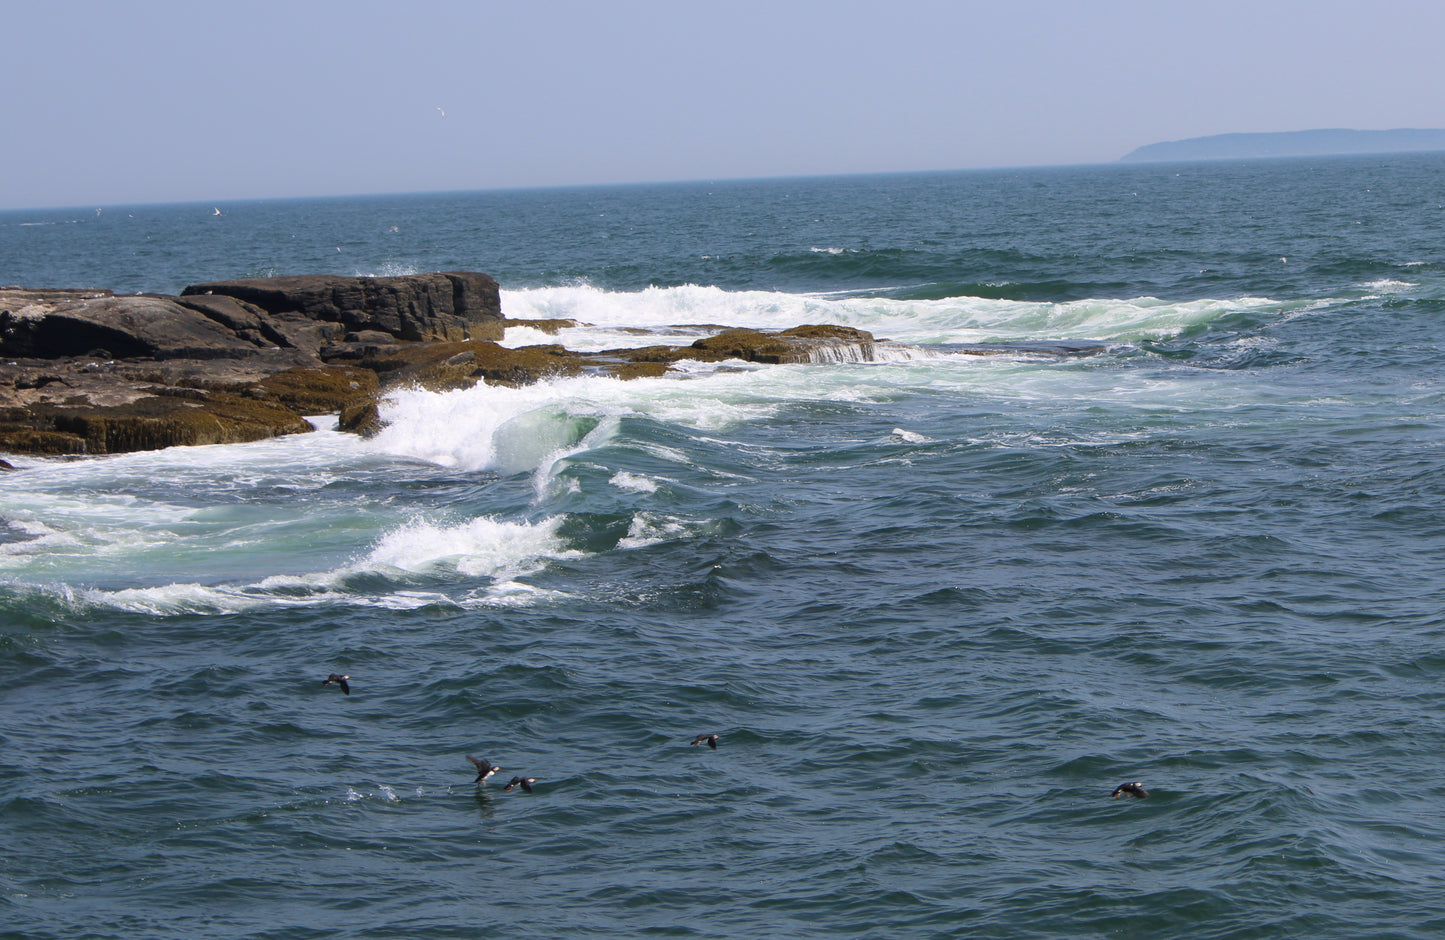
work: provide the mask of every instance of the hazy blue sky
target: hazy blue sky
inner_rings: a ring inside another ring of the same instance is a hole
[[[423,0],[408,2],[293,0],[213,3],[152,0],[51,0],[6,5],[0,132],[0,209],[266,197],[1107,162],[1145,143],[1219,133],[1320,128],[1445,127],[1445,4],[1437,0],[1056,0],[831,0],[698,2]]]

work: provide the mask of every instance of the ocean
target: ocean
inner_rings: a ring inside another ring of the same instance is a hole
[[[560,336],[511,329],[507,345],[560,342],[576,350],[690,341],[710,327],[841,323],[893,341],[882,361],[700,365],[657,379],[566,378],[524,387],[393,393],[374,439],[342,434],[322,415],[311,435],[70,461],[6,455],[18,470],[0,475],[0,937],[469,938],[477,936],[759,938],[1440,938],[1445,925],[1445,154],[1139,165],[0,212],[0,284],[176,293],[188,283],[249,276],[479,270],[497,277],[508,317],[576,319]],[[1027,344],[1097,340],[1100,354],[1059,358]],[[469,753],[504,768],[478,786]],[[968,343],[1018,343],[997,356],[968,355]],[[1110,799],[1125,781],[1142,781],[1150,797]],[[532,794],[502,789],[513,774],[537,778]],[[349,674],[350,696],[321,680]]]

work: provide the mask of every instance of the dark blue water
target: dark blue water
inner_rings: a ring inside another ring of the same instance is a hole
[[[500,931],[544,936],[825,937],[1436,937],[1445,931],[1445,691],[1445,340],[1445,155],[1092,168],[0,213],[0,283],[170,292],[207,279],[320,271],[366,274],[473,268],[498,276],[512,317],[567,316],[585,323],[556,337],[511,330],[507,340],[603,348],[698,324],[846,323],[896,340],[886,361],[719,367],[633,383],[591,378],[447,394],[401,391],[385,405],[389,428],[369,442],[328,430],[276,441],[65,462],[13,456],[0,483],[0,936],[465,937]],[[1108,350],[1088,358],[963,355],[960,342],[1089,338]],[[467,753],[505,768],[478,789]],[[539,778],[533,794],[500,791],[514,772]],[[1148,800],[1108,798],[1128,780],[1144,781]],[[333,670],[351,675],[352,696],[320,683]],[[687,743],[705,730],[721,735],[717,751]]]

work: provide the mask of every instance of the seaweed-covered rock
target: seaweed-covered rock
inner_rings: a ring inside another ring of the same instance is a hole
[[[0,446],[7,450],[54,454],[109,454],[158,449],[170,446],[245,442],[312,430],[302,417],[272,401],[261,401],[225,392],[198,393],[198,398],[161,394],[144,397],[123,405],[100,408],[85,406],[45,406],[30,410],[23,416],[0,413]]]
[[[874,358],[875,339],[869,332],[848,327],[828,325],[807,325],[776,332],[768,332],[750,329],[730,329],[694,342],[687,352],[674,358],[695,358],[706,361],[730,359],[772,364],[832,361],[868,361]]]

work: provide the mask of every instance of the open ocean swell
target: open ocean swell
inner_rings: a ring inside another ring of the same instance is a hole
[[[0,282],[170,291],[209,278],[319,271],[377,274],[470,267],[498,276],[510,317],[577,319],[561,336],[510,330],[507,341],[599,349],[697,335],[709,325],[849,324],[894,341],[883,361],[698,367],[661,380],[560,379],[526,387],[395,393],[383,406],[388,428],[370,441],[329,430],[249,445],[177,449],[72,462],[12,456],[0,497],[0,937],[473,937],[480,929],[551,936],[1431,938],[1445,933],[1445,692],[1445,408],[1440,317],[1445,310],[1444,157],[1407,157],[1044,170],[349,199],[0,214]],[[961,343],[1102,342],[1097,356],[968,355]],[[467,753],[504,767],[478,788]],[[1149,799],[1109,799],[1115,785],[1139,779]],[[500,791],[513,773],[537,777],[534,793]],[[351,696],[320,683],[331,671],[350,674]],[[701,731],[720,734],[718,749],[687,745]]]

